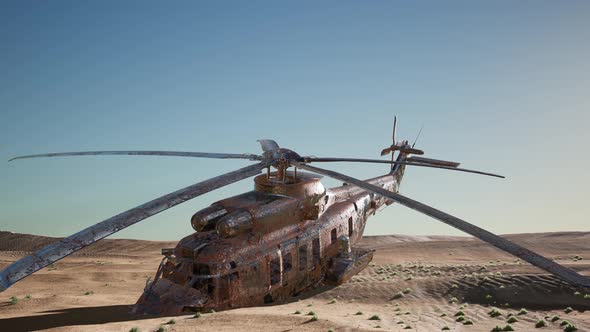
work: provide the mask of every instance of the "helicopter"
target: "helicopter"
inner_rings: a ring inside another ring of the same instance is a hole
[[[415,148],[420,132],[412,144],[407,140],[396,141],[397,118],[394,117],[392,144],[381,151],[381,156],[391,155],[391,160],[303,156],[292,150],[280,147],[273,139],[258,140],[263,151],[262,155],[171,151],[102,151],[68,152],[19,156],[9,160],[43,157],[94,155],[130,155],[169,156],[250,160],[254,164],[183,188],[126,211],[49,245],[13,263],[0,272],[0,292],[29,275],[97,241],[169,208],[235,182],[254,177],[254,190],[221,200],[195,213],[190,220],[195,232],[180,240],[175,248],[162,248],[163,258],[153,278],[148,280],[144,290],[133,309],[134,313],[157,314],[179,314],[183,312],[221,310],[285,302],[294,297],[326,285],[334,287],[343,284],[366,267],[372,261],[373,251],[356,247],[362,237],[368,218],[384,207],[396,203],[412,209],[438,220],[488,243],[579,287],[590,287],[589,278],[510,241],[456,217],[400,194],[400,185],[407,166],[435,168],[505,178],[497,174],[462,168],[458,162],[421,157],[425,151]],[[381,163],[391,165],[387,174],[364,180],[309,164],[330,162]],[[342,186],[326,188],[321,182],[322,176],[342,181]]]

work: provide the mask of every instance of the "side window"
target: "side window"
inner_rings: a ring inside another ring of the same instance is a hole
[[[349,237],[352,237],[353,233],[353,219],[351,216],[348,220],[348,233]]]
[[[336,242],[337,238],[337,229],[335,228],[331,230],[331,244],[334,244]]]
[[[308,250],[307,249],[307,245],[303,245],[298,248],[299,263],[299,270],[302,271],[306,269],[307,265],[307,254]]]
[[[281,277],[280,272],[280,261],[279,257],[274,257],[270,262],[270,269],[269,267],[270,275],[270,281],[271,285],[274,285],[280,282]]]
[[[248,266],[245,266],[241,272],[240,278],[241,280],[241,286],[246,290],[250,288],[255,289],[259,287],[261,277],[259,273],[258,262],[256,262]]]
[[[283,255],[283,273],[288,272],[292,270],[292,255],[290,252]]]
[[[312,250],[313,264],[314,266],[318,264],[320,261],[320,240],[319,238],[315,238],[312,242]]]
[[[229,300],[230,296],[230,285],[229,287],[230,280],[230,275],[226,275],[219,278],[218,279],[218,296],[219,296],[218,300],[221,301],[225,301]]]

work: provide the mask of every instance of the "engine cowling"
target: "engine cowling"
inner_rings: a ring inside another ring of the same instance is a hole
[[[228,212],[225,207],[220,205],[214,204],[201,210],[194,214],[191,218],[191,224],[194,229],[199,232],[212,230],[215,229],[216,224],[219,219],[228,214]]]

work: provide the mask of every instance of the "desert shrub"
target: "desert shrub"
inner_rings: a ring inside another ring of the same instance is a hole
[[[356,314],[355,312],[355,315],[362,315],[364,314],[360,311],[359,310]]]
[[[173,319],[170,320],[165,324],[169,325],[176,324],[176,321]]]
[[[87,291],[83,294],[86,295],[91,295],[95,293],[92,291]]]
[[[560,317],[555,315],[556,316],[554,316],[549,320],[552,322],[554,322],[560,319]]]
[[[315,312],[314,311],[310,311],[306,314],[310,316],[316,315],[315,314]]]
[[[332,299],[329,303],[328,301],[328,304],[333,304],[337,302],[336,299]]]
[[[403,292],[399,292],[395,294],[392,299],[399,299],[404,297],[404,293]]]
[[[492,332],[502,332],[503,330],[503,328],[499,326],[494,327],[491,331]]]
[[[452,297],[449,301],[449,303],[457,303],[458,301],[459,300],[455,297]]]
[[[458,316],[456,320],[456,322],[462,322],[466,320],[467,319],[463,316]]]
[[[491,317],[497,317],[502,315],[502,313],[496,309],[495,308],[493,309],[487,313]]]
[[[408,325],[403,328],[405,329],[411,329],[413,328],[409,325]]]
[[[524,315],[528,314],[528,311],[525,309],[523,308],[522,307],[518,313],[518,315]]]
[[[25,299],[30,299],[33,297],[29,294],[28,293],[25,297]]]
[[[547,325],[545,321],[544,320],[540,320],[535,324],[535,328],[539,328],[546,327]]]
[[[311,317],[309,321],[312,322],[314,322],[318,320],[318,317],[315,315]]]
[[[459,316],[465,316],[465,313],[463,311],[460,311],[456,312],[454,316],[458,317]]]
[[[139,332],[139,329],[136,327],[134,327],[130,329],[129,332]]]
[[[448,315],[444,313],[443,313],[439,316],[441,317],[445,317]]]
[[[297,310],[293,313],[296,314],[301,314],[301,311]]]
[[[506,325],[505,327],[504,325],[503,331],[514,331],[514,328],[510,325]]]
[[[565,326],[569,324],[571,324],[566,320],[565,320],[561,322],[560,325],[561,326]]]
[[[11,298],[10,296],[10,304],[12,305],[16,305],[19,301],[19,300],[16,296],[12,296]]]
[[[327,332],[334,332],[334,331],[331,327],[330,330],[329,328]]]
[[[198,312],[192,317],[195,318],[200,318],[201,316],[201,314],[202,313]]]
[[[381,318],[377,315],[374,315],[370,317],[369,316],[368,320],[379,320],[380,322]]]
[[[442,327],[441,331],[442,330],[443,331],[447,331],[451,329],[447,326],[443,326],[445,327]]]
[[[518,319],[516,317],[512,316],[513,317],[508,318],[507,323],[511,323],[510,324],[518,322]]]
[[[158,332],[165,332],[166,330],[167,329],[163,326],[161,326],[155,331]]]
[[[567,324],[564,328],[564,332],[573,332],[578,330],[576,326],[572,324]]]
[[[571,313],[572,311],[573,313],[573,309],[570,307],[566,307],[568,308],[564,309],[564,312],[567,314]]]
[[[412,292],[412,289],[411,288],[408,288],[404,289],[402,293],[404,294],[408,294]]]
[[[465,320],[463,323],[463,325],[473,325],[473,322],[472,321],[468,319],[469,320]]]
[[[309,307],[310,307],[314,304],[310,303],[306,306]]]

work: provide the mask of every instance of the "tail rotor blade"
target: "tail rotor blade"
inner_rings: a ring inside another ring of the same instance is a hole
[[[422,125],[413,143],[411,147],[414,148],[416,143],[418,140],[420,136],[423,129],[424,125]]]
[[[172,151],[167,151],[132,150],[128,151],[93,151],[71,152],[54,153],[38,154],[18,156],[11,159],[9,161],[20,159],[36,158],[43,157],[52,157],[75,156],[102,155],[131,155],[154,156],[168,156],[191,157],[205,158],[224,159],[238,159],[259,160],[263,159],[261,157],[253,154],[241,154],[219,153],[194,152]]]
[[[397,118],[395,115],[394,118],[393,131],[392,135],[393,145],[395,145],[397,141],[396,140],[396,136],[397,122]]]
[[[245,167],[195,184],[158,198],[98,223],[70,236],[43,248],[31,255],[23,258],[13,263],[0,272],[0,292],[25,277],[89,245],[138,222],[181,203],[214,190],[258,174],[268,163],[264,162]]]
[[[382,196],[387,197],[403,205],[447,224],[482,240],[500,249],[524,260],[564,280],[573,284],[585,287],[590,287],[590,278],[579,274],[578,273],[532,251],[483,229],[451,215],[397,193],[386,190],[363,181],[340,173],[311,166],[301,163],[296,163],[297,167],[319,174],[327,176],[362,188]]]

